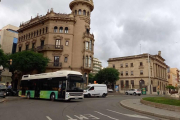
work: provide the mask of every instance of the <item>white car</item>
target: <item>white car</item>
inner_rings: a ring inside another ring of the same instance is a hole
[[[134,96],[139,95],[140,97],[141,93],[141,90],[139,89],[132,89],[125,91],[125,93],[126,95],[130,94],[131,95],[136,95]]]
[[[108,87],[108,92],[113,92],[113,89],[109,88]]]

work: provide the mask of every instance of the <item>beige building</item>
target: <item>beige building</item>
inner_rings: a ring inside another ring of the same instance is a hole
[[[16,48],[18,39],[18,33],[17,31],[19,28],[15,26],[11,25],[8,25],[4,27],[0,30],[0,41],[1,49],[3,49],[4,53],[12,54],[16,52]],[[12,74],[9,71],[9,69],[5,69],[5,71],[3,71],[1,76],[0,78],[0,82],[5,83],[9,82],[9,84],[12,80],[11,79]]]
[[[38,52],[43,54],[44,56],[49,58],[50,62],[47,67],[46,72],[51,72],[59,70],[72,70],[79,71],[87,77],[87,75],[92,70],[93,66],[92,62],[94,53],[94,35],[89,33],[91,28],[90,25],[91,18],[90,20],[91,13],[94,9],[94,5],[92,0],[74,0],[68,5],[72,11],[70,14],[55,13],[52,8],[50,11],[48,10],[47,14],[43,16],[38,14],[35,18],[32,18],[28,21],[24,23],[21,23],[19,31],[19,39],[18,43],[17,52],[25,50],[33,49]]]
[[[169,72],[168,73],[168,77],[169,85],[171,85],[175,87],[177,87],[177,86],[179,82],[179,70],[176,68],[170,68]]]
[[[116,85],[119,85],[119,91],[123,94],[125,90],[133,88],[138,88],[136,89],[142,88],[146,88],[148,94],[157,94],[157,91],[160,91],[161,95],[166,89],[164,88],[168,85],[167,70],[168,66],[165,63],[165,59],[161,57],[161,52],[159,51],[158,55],[154,55],[144,54],[137,55],[124,57],[114,58],[110,58],[108,61],[108,67],[110,67],[114,68],[118,70],[120,74],[120,78],[116,83]],[[150,62],[147,61],[149,60]]]
[[[95,74],[99,72],[102,68],[102,63],[99,59],[95,58],[93,58],[93,69],[92,73]]]

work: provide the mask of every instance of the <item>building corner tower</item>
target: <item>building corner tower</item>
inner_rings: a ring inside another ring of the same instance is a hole
[[[72,51],[72,59],[73,63],[71,64],[72,69],[75,70],[79,71],[86,77],[87,81],[86,83],[88,84],[88,75],[93,68],[93,61],[92,63],[94,52],[94,35],[92,34],[90,34],[90,23],[91,19],[90,18],[92,10],[93,12],[94,6],[93,0],[73,0],[69,5],[72,12],[71,14],[74,15],[75,20],[73,34],[74,34],[73,43],[72,41],[73,46]]]

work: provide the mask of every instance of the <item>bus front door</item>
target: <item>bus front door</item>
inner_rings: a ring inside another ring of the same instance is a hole
[[[63,99],[65,99],[65,90],[66,84],[65,83],[67,82],[63,81],[59,81],[59,87],[58,94],[58,98]]]

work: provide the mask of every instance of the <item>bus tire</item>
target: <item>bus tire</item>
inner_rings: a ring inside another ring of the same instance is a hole
[[[27,95],[27,99],[30,99],[30,93],[28,91]]]
[[[55,100],[55,94],[53,92],[50,96],[50,100],[53,101]]]

